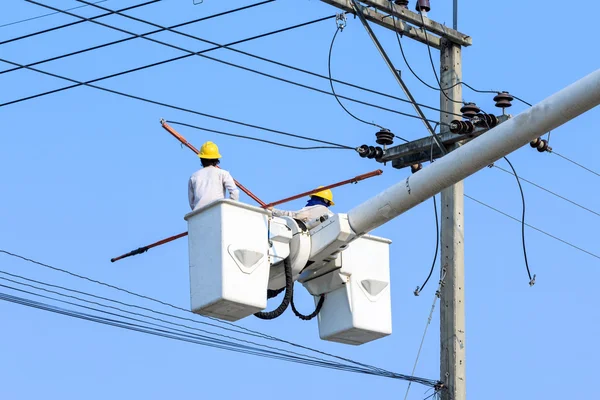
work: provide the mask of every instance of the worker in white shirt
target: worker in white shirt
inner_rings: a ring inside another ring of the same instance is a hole
[[[201,149],[198,155],[201,161],[203,168],[194,173],[189,179],[188,190],[189,203],[192,210],[198,209],[214,201],[226,198],[226,192],[229,192],[230,199],[238,201],[239,197],[239,191],[230,173],[217,167],[220,158],[219,149],[215,143],[208,141],[202,145]]]
[[[312,194],[305,207],[297,211],[287,211],[275,209],[271,209],[273,216],[279,217],[286,216],[293,218],[300,221],[305,225],[307,229],[311,229],[334,215],[329,209],[329,207],[334,205],[332,192],[329,188]],[[321,189],[323,186],[319,186]]]

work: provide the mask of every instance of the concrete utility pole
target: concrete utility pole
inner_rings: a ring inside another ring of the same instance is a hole
[[[442,400],[464,400],[466,396],[465,339],[464,249],[464,186],[462,181],[441,192],[441,273],[444,278],[444,283],[441,288],[440,301],[440,347],[441,354],[440,375],[441,379],[447,386],[447,390],[442,391]],[[440,93],[441,124],[448,124],[455,118],[454,114],[460,114],[462,95],[462,85],[451,86],[462,81],[461,48],[446,39],[442,39],[441,55],[440,82],[442,88],[453,87]],[[448,149],[451,151],[461,146],[459,141]]]
[[[446,387],[441,392],[443,400],[464,400],[466,396],[464,271],[464,196],[463,181],[441,191],[441,262],[444,281],[440,295],[441,306],[440,317],[440,341],[441,345],[440,378]],[[364,4],[372,8],[361,7],[356,0],[321,0],[348,12],[361,12],[360,19],[375,44],[405,92],[409,93],[394,67],[370,29],[365,19],[392,30],[396,30],[407,37],[429,45],[440,50],[441,61],[440,76],[440,84],[442,88],[450,87],[462,81],[461,46],[471,46],[471,38],[457,31],[458,0],[453,1],[453,29],[445,26],[388,0],[359,0]],[[385,161],[392,161],[395,168],[401,168],[411,165],[411,159],[417,163],[422,161],[418,158],[433,152],[431,156],[436,158],[459,147],[462,138],[449,132],[447,128],[442,128],[440,135],[431,138],[439,145],[441,140],[447,145],[434,152],[432,147],[427,147],[431,141],[420,139],[416,141],[387,149],[384,155]],[[443,127],[447,127],[460,111],[462,100],[462,85],[457,85],[448,90],[440,92],[441,123]],[[386,16],[391,16],[400,20],[395,26]],[[423,29],[429,32],[425,39]],[[410,94],[409,99],[415,102]]]

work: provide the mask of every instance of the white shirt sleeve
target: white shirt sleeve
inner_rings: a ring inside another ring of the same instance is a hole
[[[193,210],[194,208],[194,189],[191,177],[188,182],[188,196],[190,208]]]
[[[292,211],[288,211],[276,209],[272,209],[272,215],[276,217],[288,216],[289,217],[296,219],[297,215],[297,212]]]
[[[237,201],[239,200],[239,190],[235,184],[234,180],[229,172],[227,172],[223,174],[223,183],[225,188],[229,192],[230,198],[231,199]]]

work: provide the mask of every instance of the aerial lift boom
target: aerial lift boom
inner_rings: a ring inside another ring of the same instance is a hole
[[[287,282],[298,280],[316,298],[326,295],[318,316],[320,338],[349,344],[362,344],[391,334],[391,305],[389,271],[389,240],[368,235],[370,231],[390,221],[434,195],[541,136],[600,104],[600,71],[599,69],[513,118],[501,124],[344,214],[336,214],[310,226],[286,217],[274,217],[267,210],[223,199],[186,215],[188,223],[192,312],[229,320],[238,320],[264,309],[267,304],[267,289],[275,290],[286,286],[286,272],[293,278]]]

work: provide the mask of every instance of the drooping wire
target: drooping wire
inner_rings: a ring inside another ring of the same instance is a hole
[[[54,12],[50,13],[44,14],[37,16],[28,18],[0,25],[0,29],[1,28],[18,24],[31,21],[34,20],[58,14],[60,12]],[[81,5],[70,8],[65,11],[70,11],[81,8],[87,7],[90,5],[84,4],[86,5]],[[94,3],[95,4],[103,3],[109,0],[100,0]]]
[[[354,150],[356,149],[348,146],[342,145],[337,144],[333,146],[324,146],[302,147],[290,145],[258,138],[236,134],[221,131],[202,127],[180,122],[172,121],[166,121],[167,123],[177,125],[184,126],[195,129],[209,132],[227,136],[241,138],[249,140],[256,141],[269,144],[286,148],[301,150],[331,149],[336,150]],[[307,137],[301,137],[302,139],[315,141],[316,139],[311,138]]]
[[[434,213],[435,217],[436,227],[436,243],[434,256],[430,270],[428,276],[420,287],[418,285],[413,294],[418,297],[420,293],[423,290],[430,279],[434,271],[439,251],[440,234],[439,229],[439,219],[437,207],[436,197],[434,195],[433,197]]]
[[[526,203],[523,190],[518,176],[514,167],[507,157],[503,157],[509,165],[513,172],[519,187],[520,192],[522,201],[522,216],[521,220],[522,230],[522,242],[524,258],[526,268],[529,279],[529,285],[532,286],[535,284],[536,275],[534,274],[532,278],[529,266],[528,261],[526,245],[525,240],[525,221]]]
[[[369,125],[374,126],[380,129],[386,129],[379,125],[373,122],[369,122],[358,117],[349,111],[343,104],[338,97],[335,91],[332,78],[331,67],[331,62],[332,52],[335,41],[338,34],[344,28],[339,25],[337,25],[336,29],[334,34],[329,48],[328,59],[328,73],[331,90],[334,97],[338,103],[346,113],[356,120],[365,124]]]
[[[436,196],[432,196],[433,200],[435,221],[436,223],[436,244],[434,256],[430,270],[430,271],[426,279],[422,285],[417,287],[414,292],[414,296],[419,296],[420,293],[426,285],[431,277],[435,267],[438,255],[439,250],[440,238],[439,223],[439,219],[437,207]],[[430,147],[429,157],[430,155],[430,163],[434,163],[433,156],[433,141]],[[434,127],[434,133],[435,131],[438,126]]]

